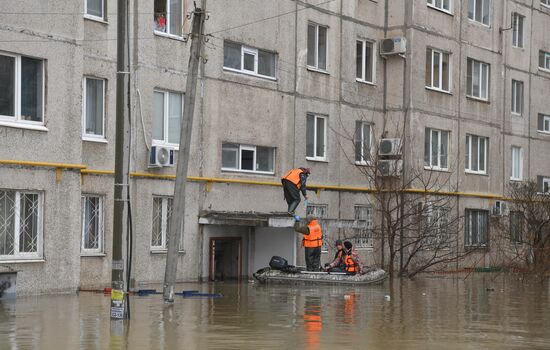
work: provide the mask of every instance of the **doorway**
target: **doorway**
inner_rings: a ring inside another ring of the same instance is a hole
[[[209,262],[209,281],[218,281],[237,280],[241,278],[242,260],[242,243],[240,237],[210,237]]]

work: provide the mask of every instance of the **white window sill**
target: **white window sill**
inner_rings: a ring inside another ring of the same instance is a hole
[[[550,73],[550,69],[549,69],[542,67],[540,67],[539,65],[538,70],[542,71],[546,73]]]
[[[432,91],[446,94],[451,95],[452,95],[452,92],[448,91],[433,87],[427,86],[425,86],[425,89],[428,90]]]
[[[104,253],[95,253],[91,252],[87,253],[88,252],[84,252],[79,256],[84,257],[104,257],[107,255]]]
[[[108,25],[107,24],[109,23],[103,18],[87,14],[84,14],[84,19]]]
[[[227,67],[223,67],[224,72],[225,71],[242,74],[259,78],[272,81],[277,81],[277,78],[275,77],[267,76],[255,73],[250,71],[240,70],[232,68]]]
[[[430,4],[427,4],[427,7],[435,10],[446,14],[452,16],[453,16],[453,12],[452,14],[449,10],[442,9],[437,7]]]
[[[369,161],[355,161],[355,163],[354,164],[358,166],[370,166],[373,164]]]
[[[180,36],[155,30],[153,31],[154,35],[171,39],[183,42],[187,42],[187,37]]]
[[[328,160],[325,158],[310,157],[306,157],[306,160],[311,161],[317,162],[321,162],[328,163]]]
[[[330,75],[330,73],[326,70],[325,70],[310,66],[307,66],[307,70],[313,72],[322,73],[320,74]]]
[[[468,99],[480,102],[486,103],[490,103],[489,100],[490,99],[486,99],[473,96],[467,95],[467,99]]]
[[[225,172],[240,173],[252,174],[265,175],[273,175],[276,173],[272,172],[253,171],[251,170],[243,170],[227,168],[221,168],[221,170]]]
[[[519,47],[521,46],[516,46],[512,45],[512,48],[516,49],[520,49],[521,51],[525,51],[525,48],[523,46]]]
[[[518,182],[522,182],[523,180],[520,178],[512,178],[511,176],[510,181]]]
[[[518,118],[522,118],[523,116],[523,115],[518,113],[512,112],[511,111],[511,115],[514,117]]]
[[[23,129],[41,131],[48,131],[48,127],[47,129],[44,125],[38,124],[28,123],[16,121],[12,121],[0,120],[0,126]]]
[[[371,81],[364,80],[357,78],[356,77],[356,82],[357,82],[368,85],[372,86],[376,86],[376,83]]]
[[[356,250],[359,251],[373,251],[374,249],[374,247],[372,246],[368,246],[370,247],[356,247]]]
[[[101,143],[107,144],[109,142],[103,137],[97,137],[87,136],[83,136],[82,139],[84,141],[90,142]]]
[[[483,23],[476,20],[475,20],[468,18],[468,21],[472,24],[477,25],[486,29],[491,29],[490,23],[489,25]]]
[[[542,5],[540,6],[546,9],[550,10],[550,5],[545,4],[541,2],[540,4]]]
[[[465,174],[475,175],[488,176],[487,172],[478,172],[469,170],[465,170]]]
[[[157,254],[162,255],[162,254],[166,255],[168,251],[167,249],[151,249],[150,252],[152,254]],[[178,250],[178,254],[185,254],[185,250]]]
[[[543,134],[550,135],[550,131],[537,130],[537,132]]]
[[[443,168],[427,166],[424,166],[424,170],[432,171],[443,172],[450,173],[450,170],[449,172],[448,168]]]
[[[2,260],[0,260],[0,265],[2,264],[6,264],[25,263],[44,263],[45,261],[45,259],[41,258],[34,258],[36,259],[29,258],[23,259],[22,257],[22,259]]]
[[[153,140],[152,146],[163,147],[173,148],[175,151],[179,151],[179,144],[176,144],[168,143],[156,140]]]

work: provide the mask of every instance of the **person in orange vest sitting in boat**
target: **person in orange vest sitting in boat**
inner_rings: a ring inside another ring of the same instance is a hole
[[[309,168],[297,168],[291,170],[285,175],[283,176],[281,180],[283,187],[284,193],[284,197],[287,202],[288,206],[288,214],[294,216],[295,209],[296,209],[300,202],[300,191],[301,191],[307,203],[306,182],[309,175],[311,173]]]
[[[338,239],[335,243],[335,246],[337,250],[334,257],[333,261],[330,263],[326,263],[324,266],[324,270],[328,272],[345,272],[345,265],[344,260],[343,258],[345,254],[344,252],[342,240]]]
[[[344,252],[343,259],[345,266],[345,272],[349,274],[364,274],[365,270],[360,258],[356,251],[354,250],[351,242],[345,240],[344,245]]]
[[[308,215],[305,220],[306,224],[302,225],[298,219],[297,220],[294,225],[294,230],[304,235],[302,242],[305,252],[305,258],[307,271],[320,271],[320,262],[322,242],[322,230],[320,225],[315,217],[311,215]]]

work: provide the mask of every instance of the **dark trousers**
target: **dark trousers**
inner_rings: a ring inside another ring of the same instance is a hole
[[[307,248],[306,246],[305,251],[305,258],[307,271],[320,271],[320,263],[321,251],[321,247],[311,248]]]
[[[301,200],[300,196],[300,192],[296,185],[289,181],[290,180],[282,179],[282,183],[284,192],[284,197],[287,202],[288,206],[288,212],[294,213]]]

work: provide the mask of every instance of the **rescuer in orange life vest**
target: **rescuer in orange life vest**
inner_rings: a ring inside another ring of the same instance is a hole
[[[356,251],[352,249],[352,243],[348,241],[345,241],[343,250],[344,254],[341,255],[339,260],[335,259],[331,264],[325,265],[325,271],[334,271],[333,269],[336,267],[342,266],[347,274],[363,274],[365,271],[364,267]]]
[[[302,241],[305,251],[305,258],[307,271],[320,271],[320,261],[322,242],[322,230],[320,225],[314,216],[308,215],[306,218],[306,225],[301,225],[299,220],[296,221],[294,225],[294,230],[303,234],[304,236]]]
[[[297,168],[291,170],[285,175],[283,176],[281,180],[283,187],[284,193],[284,197],[287,202],[288,206],[288,213],[293,216],[296,209],[300,202],[300,191],[301,191],[306,201],[308,199],[306,191],[306,182],[310,172],[310,168]]]

